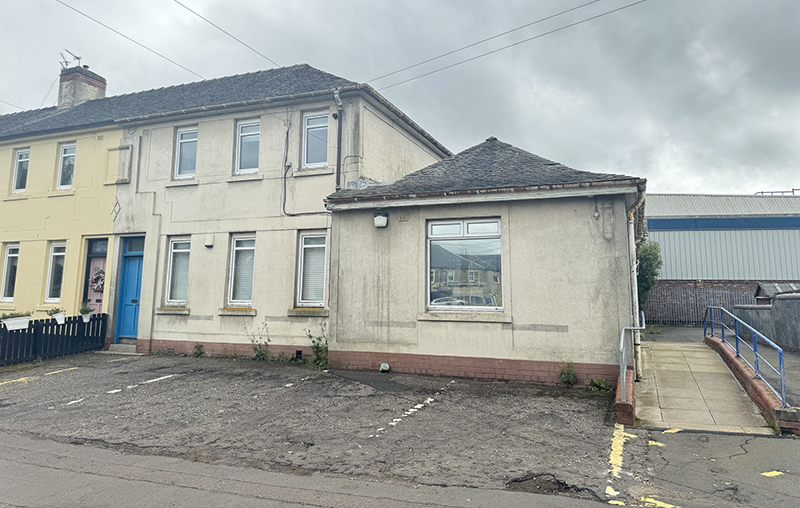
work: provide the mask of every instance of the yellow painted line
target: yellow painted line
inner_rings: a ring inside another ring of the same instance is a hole
[[[608,485],[605,490],[605,494],[611,497],[615,497],[615,496],[619,495],[619,491],[614,490],[610,485]]]
[[[684,429],[676,428],[671,428],[673,429],[668,429],[664,431],[663,430],[663,434],[671,434],[680,432]]]
[[[771,472],[767,472],[761,473],[762,476],[769,477],[774,477],[779,476],[784,474],[783,472],[777,471],[769,471]]]
[[[71,367],[73,368],[69,368],[51,372],[43,374],[46,376],[60,373],[75,370],[79,368],[77,367]]]
[[[130,359],[131,358],[120,358],[118,359],[108,360],[108,363],[118,362],[122,361],[126,361]]]
[[[613,477],[619,477],[619,474],[622,468],[622,453],[624,444],[628,439],[637,437],[638,436],[624,432],[624,425],[620,424],[615,424],[615,428],[612,439],[612,445],[610,457],[609,459],[610,471]]]
[[[677,506],[656,500],[657,499],[642,497],[638,500],[643,503],[647,503],[644,505],[658,508],[681,508]]]
[[[649,446],[655,446],[664,447],[665,445],[664,443],[656,442],[658,441],[649,440],[648,443]]]
[[[25,377],[7,381],[1,382],[0,381],[0,386],[7,384],[19,382],[25,382],[38,378],[38,376],[33,376],[31,377]]]
[[[610,500],[609,499],[608,504],[620,506],[626,506],[624,502],[617,500]]]

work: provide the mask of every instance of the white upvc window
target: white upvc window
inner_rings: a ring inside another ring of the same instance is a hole
[[[167,274],[167,279],[165,303],[168,305],[186,306],[188,284],[190,252],[191,243],[189,239],[172,239],[170,243],[169,256]]]
[[[328,115],[327,111],[319,111],[321,112],[305,113],[303,119],[303,151],[302,156],[303,160],[302,167],[307,168],[322,167],[327,165],[328,149]]]
[[[493,276],[491,280],[499,281],[502,267],[502,244],[500,220],[495,218],[488,219],[473,219],[430,221],[428,225],[428,267],[430,271],[446,271],[448,284],[435,286],[431,282],[428,286],[428,307],[435,310],[451,309],[464,310],[471,307],[477,310],[499,310],[503,309],[502,296],[502,288],[500,284],[488,284],[489,272]]]
[[[252,306],[253,292],[255,250],[255,237],[235,237],[232,239],[231,250],[230,271],[228,297],[228,305],[233,306],[242,306],[247,307]]]
[[[235,174],[248,174],[258,172],[259,162],[260,120],[251,120],[249,121],[241,121],[237,123],[237,146]]]
[[[64,274],[66,243],[62,242],[55,242],[51,244],[48,274],[46,289],[45,303],[58,303],[60,300]]]
[[[75,143],[66,143],[61,145],[60,152],[59,165],[57,179],[57,189],[62,190],[68,190],[72,188],[74,172],[76,145]]]
[[[2,280],[2,289],[0,292],[0,301],[7,302],[12,302],[13,300],[17,273],[19,250],[19,244],[7,244],[5,251]]]
[[[12,182],[12,193],[21,193],[25,192],[26,188],[28,170],[30,155],[30,149],[19,149],[16,153],[13,179]]]
[[[176,129],[176,153],[174,175],[174,179],[185,179],[194,177],[196,168],[197,145],[198,131],[197,127]]]
[[[297,285],[297,307],[324,307],[325,297],[326,259],[326,235],[322,233],[301,233],[300,240]]]

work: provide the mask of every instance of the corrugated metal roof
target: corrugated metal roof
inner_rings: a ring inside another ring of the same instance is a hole
[[[647,209],[646,214],[647,218],[686,217],[717,217],[744,216],[748,217],[761,216],[800,216],[800,196],[729,195],[687,194],[658,194],[648,193],[646,197]]]

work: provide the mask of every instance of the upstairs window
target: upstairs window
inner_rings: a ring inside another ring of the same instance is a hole
[[[328,115],[326,111],[321,112],[309,113],[304,115],[303,153],[303,167],[307,168],[327,166],[328,139]]]
[[[197,147],[197,141],[198,131],[196,127],[177,129],[176,148],[176,156],[174,178],[179,179],[193,178],[195,174]]]
[[[74,168],[76,148],[74,143],[61,145],[57,183],[57,189],[62,190],[67,190],[72,188]]]
[[[432,277],[429,283],[429,293],[428,306],[433,309],[445,309],[452,306],[469,307],[484,310],[492,309],[497,310],[502,309],[502,287],[500,283],[502,271],[502,262],[501,257],[502,247],[500,221],[496,219],[471,219],[463,220],[432,221],[428,223],[428,259],[430,272],[446,273],[446,280],[438,282]]]
[[[170,243],[170,250],[167,280],[166,301],[168,305],[186,305],[189,270],[190,246],[190,240],[172,240]]]
[[[324,305],[325,291],[326,241],[326,236],[322,234],[301,234],[298,271],[298,306],[311,306],[320,307]]]
[[[0,293],[0,301],[9,302],[13,301],[15,286],[17,271],[19,251],[19,244],[10,244],[6,246],[2,282],[2,290]]]
[[[66,244],[62,242],[60,243],[53,243],[51,246],[46,296],[45,303],[59,303],[62,289],[65,259]]]
[[[230,282],[229,287],[228,304],[232,306],[252,306],[255,247],[255,238],[251,237],[237,237],[232,240],[231,255]]]
[[[236,174],[242,174],[255,173],[258,171],[259,155],[260,121],[243,121],[238,123],[237,128],[237,143],[236,166]]]
[[[12,193],[22,193],[26,190],[26,186],[30,153],[28,149],[18,150],[16,154],[12,188]]]

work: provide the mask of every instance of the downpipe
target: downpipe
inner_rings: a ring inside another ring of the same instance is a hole
[[[338,90],[334,91],[334,97],[337,107],[337,112],[333,115],[337,122],[337,147],[336,164],[335,187],[335,191],[341,190],[341,176],[342,142],[343,118],[343,113],[344,111],[343,104],[340,98]]]
[[[627,215],[630,278],[633,314],[634,344],[634,356],[635,380],[640,381],[642,377],[641,354],[641,334],[639,314],[637,274],[637,265],[635,236],[634,215],[641,206],[644,201],[644,192],[640,191],[639,198],[635,204],[628,210]]]

